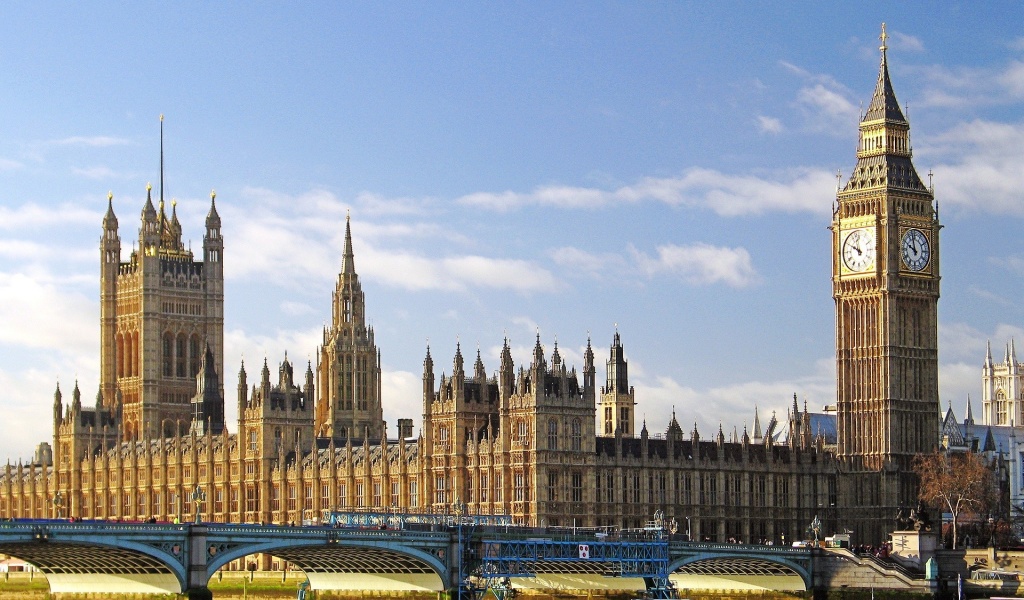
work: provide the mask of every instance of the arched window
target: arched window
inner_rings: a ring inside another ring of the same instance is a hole
[[[199,372],[202,354],[199,339],[197,335],[193,334],[190,338],[189,343],[189,358],[190,364],[189,373],[191,377],[195,377]]]
[[[116,376],[119,378],[124,376],[124,356],[125,352],[124,343],[124,338],[122,334],[116,335],[115,350]]]
[[[163,373],[164,377],[173,377],[173,338],[171,332],[166,332],[163,337],[162,351]]]
[[[176,343],[175,365],[176,367],[176,377],[182,378],[186,377],[186,339],[184,333],[178,335]]]
[[[552,418],[548,421],[548,450],[558,450],[558,424],[556,419]]]
[[[571,446],[573,451],[581,451],[582,439],[581,423],[579,419],[574,419],[571,424]]]

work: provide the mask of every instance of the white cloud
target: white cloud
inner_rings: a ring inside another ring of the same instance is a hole
[[[82,224],[94,226],[101,222],[103,213],[86,209],[76,204],[64,204],[54,207],[46,207],[33,203],[27,203],[14,208],[0,206],[0,230],[20,230],[57,225],[75,225]]]
[[[1024,188],[1024,155],[1019,151],[1024,145],[1024,123],[999,123],[988,121],[977,120],[958,124],[942,134],[925,139],[918,156],[935,161],[947,161],[934,165],[936,196],[944,206],[954,206],[964,209],[997,214],[1024,215],[1024,204],[1021,200],[1020,190]]]
[[[805,118],[804,128],[815,133],[825,133],[836,136],[848,136],[851,126],[855,125],[859,118],[859,110],[851,99],[852,94],[849,89],[829,75],[812,73],[794,64],[780,60],[780,65],[786,70],[804,80],[806,84],[797,91],[795,104]]]
[[[751,263],[750,256],[746,249],[717,247],[702,243],[697,243],[685,246],[667,244],[658,248],[656,257],[650,257],[643,253],[633,249],[634,256],[640,269],[651,277],[667,272],[695,285],[707,285],[721,283],[738,288],[749,286],[757,282],[759,278]]]
[[[65,138],[51,141],[49,144],[63,146],[107,147],[132,144],[130,140],[124,138],[109,136],[72,136]]]
[[[856,124],[859,118],[859,111],[856,105],[847,98],[842,91],[818,83],[812,86],[803,88],[798,91],[796,100],[797,104],[803,111],[807,119],[807,126],[811,131],[831,134],[837,136],[848,136],[851,126]]]
[[[61,281],[60,285],[39,272],[29,275],[18,273],[0,273],[0,323],[5,323],[0,329],[0,343],[16,345],[28,348],[43,348],[72,354],[83,353],[95,353],[98,347],[98,334],[96,327],[98,312],[98,302],[70,288]]]
[[[890,33],[887,43],[891,48],[911,52],[919,53],[924,51],[924,43],[917,37],[899,32],[894,31]]]
[[[495,210],[508,210],[530,205],[553,206],[561,208],[592,208],[615,204],[655,201],[674,206],[692,206],[708,209],[722,216],[736,216],[774,212],[808,212],[826,214],[830,209],[830,202],[821,200],[834,194],[835,182],[833,174],[823,170],[795,169],[764,176],[750,175],[728,175],[712,169],[692,168],[677,177],[645,178],[635,184],[608,191],[589,188],[574,188],[559,186],[552,188],[540,187],[529,193],[504,192],[498,193],[481,192],[458,198],[459,203]]]
[[[763,133],[777,134],[782,132],[784,128],[780,119],[774,117],[770,117],[762,115],[757,116],[759,130]]]
[[[626,262],[622,256],[612,253],[594,254],[572,247],[559,247],[548,252],[555,263],[575,273],[581,273],[595,279],[603,279],[622,273],[626,268]]]
[[[700,390],[681,384],[670,377],[658,376],[650,380],[635,380],[637,433],[645,417],[650,433],[664,433],[673,410],[687,438],[695,423],[703,440],[716,436],[720,425],[728,439],[735,428],[742,436],[744,426],[752,435],[755,406],[763,431],[774,412],[779,422],[784,422],[795,392],[798,396],[799,409],[803,410],[805,400],[809,410],[820,413],[822,406],[835,402],[834,358],[818,361],[814,372],[805,377],[775,381],[747,381],[729,385]]]
[[[105,180],[121,178],[123,177],[108,167],[102,166],[94,166],[96,167],[80,168],[72,168],[72,173],[89,179],[98,180]]]
[[[23,163],[10,159],[0,158],[0,172],[7,171],[21,170],[24,166]]]
[[[289,301],[283,301],[280,305],[280,310],[285,314],[291,316],[297,316],[316,313],[315,309],[307,304],[299,302]]]
[[[251,188],[244,191],[244,210],[226,203],[220,211],[224,219],[236,224],[232,231],[231,269],[226,273],[229,278],[254,279],[269,277],[288,283],[332,280],[340,269],[343,250],[346,207],[331,192],[316,190],[294,197],[263,189]],[[466,241],[464,235],[427,223],[415,224],[356,221],[352,227],[358,228],[359,246],[356,250],[356,263],[360,277],[373,279],[395,287],[414,290],[434,289],[463,291],[474,288],[500,289],[531,293],[558,289],[559,285],[549,271],[528,261],[469,255],[452,254],[442,257],[432,257],[396,247],[394,239],[442,239],[448,242]],[[379,246],[375,243],[386,238],[393,241]]]

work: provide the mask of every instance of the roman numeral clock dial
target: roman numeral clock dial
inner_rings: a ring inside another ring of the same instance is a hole
[[[844,239],[842,247],[842,255],[845,266],[852,272],[863,272],[867,270],[874,264],[876,247],[874,231],[870,227],[851,230]]]
[[[923,232],[918,229],[909,229],[904,233],[901,244],[901,253],[902,259],[907,268],[912,271],[922,271],[928,265],[930,257],[930,247],[928,239]]]

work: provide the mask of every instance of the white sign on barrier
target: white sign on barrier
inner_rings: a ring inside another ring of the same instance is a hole
[[[579,559],[589,559],[589,545],[585,544],[581,544],[578,546],[579,554]]]

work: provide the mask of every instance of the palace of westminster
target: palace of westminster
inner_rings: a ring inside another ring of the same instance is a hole
[[[214,196],[206,219],[201,261],[183,246],[177,214],[147,192],[136,247],[125,262],[112,201],[103,220],[100,248],[101,372],[95,405],[84,406],[77,383],[70,394],[54,393],[52,446],[41,444],[35,463],[0,468],[0,516],[171,521],[191,513],[191,494],[203,490],[202,519],[220,522],[302,523],[329,510],[451,511],[456,503],[470,514],[501,514],[530,525],[638,527],[660,510],[696,539],[784,542],[801,538],[816,515],[826,531],[852,530],[859,543],[882,541],[898,508],[917,503],[917,481],[910,464],[915,455],[932,451],[940,442],[936,309],[939,296],[939,225],[933,194],[912,165],[908,122],[896,99],[888,73],[884,32],[875,92],[860,122],[856,166],[834,202],[831,226],[838,396],[833,410],[814,415],[794,400],[786,422],[774,419],[741,434],[685,432],[674,416],[654,435],[635,419],[635,398],[619,333],[612,337],[603,383],[597,380],[595,351],[588,340],[581,372],[564,362],[556,345],[548,354],[538,337],[531,356],[517,366],[505,340],[496,374],[490,376],[478,353],[468,366],[457,344],[449,375],[436,376],[429,347],[422,366],[422,430],[414,437],[411,419],[401,419],[390,433],[382,418],[380,357],[355,265],[350,222],[332,302],[331,322],[312,361],[298,378],[286,355],[272,380],[269,364],[240,366],[235,394],[239,420],[232,433],[225,424],[224,299],[225,246]]]

